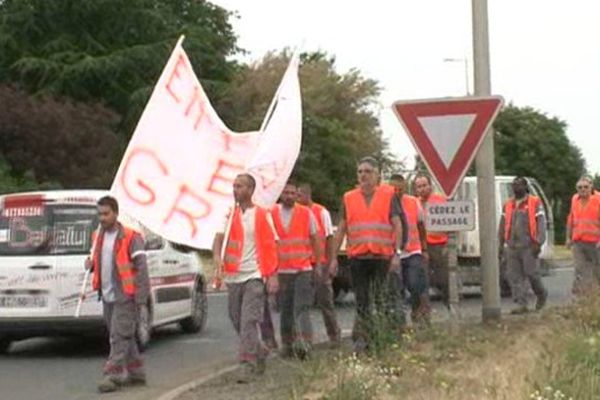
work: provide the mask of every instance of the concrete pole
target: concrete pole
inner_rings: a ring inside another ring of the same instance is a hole
[[[481,259],[482,289],[483,304],[482,309],[482,316],[484,321],[496,320],[500,318],[501,312],[499,281],[499,269],[497,253],[498,249],[497,241],[495,181],[494,144],[491,128],[486,134],[480,149],[476,157],[476,162],[478,189],[478,211]],[[472,0],[474,80],[474,96],[491,96],[489,45],[487,0]]]

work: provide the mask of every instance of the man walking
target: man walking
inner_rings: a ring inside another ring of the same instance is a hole
[[[390,184],[394,187],[396,196],[399,200],[405,215],[408,233],[408,239],[403,252],[400,257],[402,265],[402,281],[410,293],[411,315],[413,323],[417,323],[423,321],[427,322],[430,314],[430,309],[428,289],[428,279],[425,264],[427,257],[427,233],[425,227],[423,211],[418,199],[415,197],[405,194],[406,184],[404,177],[400,174],[391,175]]]
[[[136,327],[138,320],[139,308],[147,305],[150,287],[143,240],[140,234],[118,222],[119,207],[117,200],[109,196],[104,196],[97,202],[101,228],[98,235],[93,239],[95,243],[92,259],[86,261],[86,268],[91,268],[93,273],[92,283],[93,289],[97,290],[103,303],[104,319],[110,335],[110,353],[104,368],[104,377],[97,387],[100,392],[112,392],[118,390],[122,384],[146,384],[146,375],[135,337]]]
[[[358,188],[349,191],[344,194],[341,210],[341,217],[335,237],[332,254],[329,258],[330,270],[337,269],[337,254],[346,235],[347,235],[347,245],[346,250],[349,258],[353,285],[356,298],[356,317],[352,336],[356,353],[364,353],[373,343],[374,334],[378,328],[372,314],[372,306],[374,302],[377,317],[388,316],[397,311],[394,304],[396,292],[389,290],[388,272],[397,270],[400,266],[400,255],[403,239],[402,219],[404,218],[401,207],[390,186],[379,185],[380,175],[377,161],[371,157],[366,157],[359,161],[357,168]],[[397,315],[392,315],[394,324],[399,323]]]
[[[327,257],[331,254],[331,250],[333,243],[333,228],[330,213],[325,207],[313,201],[312,196],[312,190],[310,184],[301,184],[298,188],[298,203],[310,208],[317,222],[318,237],[321,256],[320,261],[313,257],[312,262],[314,267],[315,277],[315,292],[316,304],[321,310],[324,322],[331,346],[334,348],[340,346],[341,334],[334,307],[332,281],[337,271],[329,269],[329,263]]]
[[[317,233],[317,222],[310,209],[300,204],[296,204],[297,194],[297,186],[289,181],[285,186],[280,197],[281,202],[274,207],[272,212],[275,229],[279,238],[278,245],[278,255],[279,263],[278,268],[280,288],[280,328],[282,345],[281,356],[286,357],[296,356],[301,359],[305,359],[308,355],[312,346],[313,336],[313,330],[310,315],[310,309],[314,301],[313,284],[313,272],[312,263],[313,257],[320,261],[321,255]]]
[[[236,205],[232,212],[229,236],[225,244],[225,253],[224,260],[221,256],[227,224],[223,224],[221,231],[216,234],[213,245],[213,258],[219,278],[224,275],[223,279],[227,286],[229,316],[240,339],[239,354],[241,368],[237,383],[247,383],[264,373],[266,366],[267,349],[260,339],[259,325],[263,317],[266,293],[274,293],[278,290],[276,237],[271,217],[268,211],[253,204],[252,197],[256,184],[254,178],[248,174],[240,174],[234,180],[233,189]]]
[[[441,292],[443,301],[448,308],[449,306],[449,290],[448,283],[449,279],[448,262],[448,251],[447,247],[448,241],[448,236],[446,232],[434,232],[428,231],[427,236],[428,264],[430,284]],[[414,182],[416,193],[421,203],[425,219],[427,215],[427,208],[428,204],[442,204],[447,201],[446,197],[437,193],[433,193],[432,182],[430,176],[423,174],[416,175]]]
[[[529,194],[528,184],[526,179],[522,177],[517,177],[513,180],[512,187],[514,196],[505,203],[499,225],[499,235],[500,252],[502,252],[506,243],[506,253],[507,267],[513,298],[518,307],[510,312],[514,314],[520,314],[528,312],[527,304],[528,282],[537,297],[535,308],[539,310],[545,305],[548,294],[542,282],[538,266],[539,262],[538,258],[541,251],[541,247],[546,239],[546,220],[542,203],[538,197]]]
[[[576,185],[577,193],[572,199],[570,211],[567,222],[567,247],[572,248],[575,265],[575,279],[572,292],[577,295],[583,295],[596,287],[600,281],[600,195],[592,193],[592,178],[585,176],[580,178]]]

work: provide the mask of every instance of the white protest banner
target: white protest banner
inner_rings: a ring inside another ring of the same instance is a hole
[[[429,231],[443,231],[447,232],[464,231],[469,231],[475,229],[475,207],[473,201],[454,201],[450,200],[444,203],[428,203],[426,206],[426,229]]]
[[[236,133],[227,128],[217,115],[194,73],[190,62],[181,45],[182,37],[177,44],[160,77],[132,137],[113,183],[111,191],[118,199],[123,210],[150,229],[170,240],[200,248],[210,248],[215,233],[233,203],[232,184],[236,175],[247,171],[246,166],[255,153],[259,138],[259,132]],[[279,179],[278,172],[263,168],[254,170],[253,175],[264,184]],[[277,107],[271,119],[278,120]]]
[[[298,75],[299,58],[297,52],[292,58],[273,101],[271,114],[266,117],[267,124],[261,132],[259,143],[254,155],[247,164],[247,170],[257,179],[257,186],[253,199],[255,203],[263,207],[271,207],[275,204],[291,174],[300,151],[302,136],[302,116],[300,87]]]

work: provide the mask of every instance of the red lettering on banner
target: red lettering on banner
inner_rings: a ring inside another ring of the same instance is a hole
[[[193,239],[198,231],[196,221],[210,215],[212,208],[211,204],[202,197],[190,189],[186,184],[182,184],[180,187],[179,193],[169,213],[162,223],[167,224],[175,214],[179,214],[187,219],[191,227],[191,235]],[[182,207],[181,203],[187,199],[190,199],[200,206],[203,211],[199,214],[194,214],[193,211]]]
[[[235,164],[219,158],[217,167],[211,178],[206,190],[219,195],[228,197],[231,196],[231,188],[236,176],[244,171],[243,165]],[[229,191],[225,191],[224,186],[228,187]]]
[[[142,148],[138,148],[132,150],[127,158],[122,172],[120,176],[121,184],[125,192],[130,199],[139,204],[145,206],[149,205],[155,202],[156,198],[156,194],[148,184],[141,179],[136,177],[136,184],[147,192],[147,198],[145,199],[136,198],[129,189],[127,183],[127,179],[128,173],[131,168],[131,163],[135,157],[148,157],[154,161],[160,170],[161,173],[166,176],[170,174],[165,164],[160,159],[152,150]]]
[[[172,97],[176,103],[180,103],[181,100],[179,96],[176,94],[171,85],[174,83],[174,78],[181,79],[180,68],[182,67],[187,69],[187,64],[186,66],[185,60],[182,54],[180,54],[170,75],[165,86],[166,90]]]
[[[189,102],[184,115],[188,118],[194,110],[196,115],[194,125],[194,130],[197,130],[203,120],[208,120],[206,121],[209,125],[211,123],[209,114],[206,113],[207,100],[205,96],[200,87],[196,86],[194,88],[192,97]]]
[[[260,179],[260,183],[263,189],[263,190],[267,190],[274,184],[278,181],[278,178],[281,173],[284,172],[288,162],[284,161],[278,163],[275,161],[268,164],[257,167],[252,169],[258,176]]]

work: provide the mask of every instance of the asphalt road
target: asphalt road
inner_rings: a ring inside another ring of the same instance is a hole
[[[177,326],[168,326],[158,330],[150,347],[145,354],[148,372],[149,386],[143,389],[130,389],[114,394],[100,396],[96,391],[96,386],[106,354],[106,345],[99,338],[37,338],[14,343],[8,355],[0,356],[0,400],[41,400],[112,399],[143,400],[155,398],[179,385],[232,364],[236,361],[236,338],[227,316],[226,297],[222,294],[209,295],[209,312],[207,328],[199,334],[189,335],[183,334]],[[573,272],[572,268],[559,268],[543,280],[549,289],[549,305],[560,305],[569,302]],[[461,316],[470,317],[480,316],[481,300],[476,296],[469,296],[460,303]],[[353,308],[350,295],[337,310],[344,332],[349,332],[353,317]],[[440,304],[435,303],[434,319],[443,319],[449,316]],[[322,319],[316,312],[313,319],[316,331],[324,338]],[[503,312],[508,312],[513,305],[509,299],[503,299]]]

